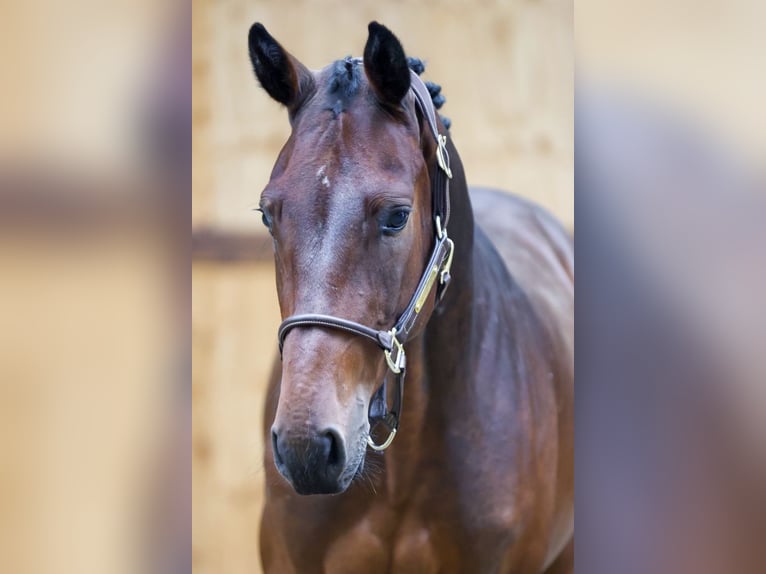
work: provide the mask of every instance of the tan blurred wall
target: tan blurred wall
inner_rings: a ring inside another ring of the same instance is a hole
[[[276,352],[276,334],[279,318],[274,289],[273,264],[269,262],[238,264],[199,262],[193,266],[193,450],[192,469],[193,491],[193,572],[200,574],[251,574],[259,571],[258,536],[261,504],[263,499],[263,477],[261,427],[265,381]]]
[[[567,226],[573,226],[572,0],[528,2],[472,1],[320,2],[294,1],[194,0],[193,41],[193,227],[260,235],[254,242],[267,244],[257,214],[252,213],[279,149],[288,136],[287,114],[258,87],[247,56],[246,35],[252,22],[261,21],[286,48],[310,67],[318,69],[336,58],[362,54],[369,20],[377,19],[391,28],[402,41],[408,53],[428,60],[425,78],[441,84],[448,101],[442,112],[453,120],[452,134],[465,164],[469,182],[513,190],[548,206]],[[258,537],[263,478],[261,430],[264,384],[276,350],[275,332],[279,320],[271,261],[231,263],[196,260],[193,269],[193,438],[194,572],[201,574],[249,574],[258,571]]]
[[[83,217],[75,223],[47,220],[42,227],[38,210],[18,224],[0,216],[0,269],[2,288],[0,300],[0,566],[0,573],[127,574],[145,571],[147,553],[161,537],[167,537],[167,514],[184,508],[163,505],[157,494],[161,487],[183,492],[188,471],[178,480],[176,454],[168,452],[168,427],[178,424],[167,413],[177,413],[178,383],[170,378],[169,365],[175,367],[177,350],[173,344],[178,313],[170,303],[169,256],[164,228],[132,219],[125,225],[124,210],[115,217],[100,211],[98,225]],[[168,476],[176,479],[170,487],[163,483]]]
[[[763,32],[763,24],[766,20],[766,3],[756,0],[675,0],[671,2],[653,0],[612,2],[608,0],[583,0],[577,4],[575,48],[578,60],[578,82],[614,91],[639,105],[651,102],[665,109],[667,117],[695,126],[701,137],[713,139],[753,170],[762,174],[766,172],[766,116],[763,112],[763,103],[766,98],[766,75],[762,71],[762,55],[766,50],[766,36]]]

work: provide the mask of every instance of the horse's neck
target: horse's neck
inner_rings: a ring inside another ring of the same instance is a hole
[[[470,273],[473,257],[474,225],[473,213],[462,162],[450,138],[448,142],[448,150],[450,157],[453,177],[450,181],[450,218],[448,226],[448,233],[455,243],[455,252],[453,268],[453,285],[449,286],[451,291],[453,287],[466,287],[470,280]]]
[[[439,355],[434,347],[445,349],[455,347],[456,334],[469,335],[465,331],[466,322],[474,307],[473,300],[475,296],[474,281],[474,263],[478,255],[474,248],[474,221],[472,208],[462,162],[450,138],[448,145],[453,175],[450,185],[450,193],[451,213],[447,232],[454,242],[455,250],[451,273],[451,282],[443,300],[433,314],[427,330],[428,347],[425,354],[427,361],[429,356]]]

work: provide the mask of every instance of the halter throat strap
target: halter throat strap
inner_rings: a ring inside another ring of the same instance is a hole
[[[418,317],[436,285],[436,304],[440,302],[451,279],[450,271],[454,252],[454,244],[447,234],[447,225],[450,213],[449,182],[452,176],[446,138],[439,130],[438,119],[428,89],[417,74],[411,70],[411,91],[436,143],[436,165],[431,174],[431,185],[435,242],[431,255],[413,296],[393,327],[388,330],[377,330],[351,320],[322,314],[305,314],[293,315],[282,322],[278,330],[280,357],[287,335],[292,329],[302,327],[317,327],[339,330],[366,338],[382,349],[389,369],[396,378],[394,401],[390,409],[387,403],[386,379],[376,392],[371,402],[369,415],[371,428],[379,423],[385,426],[390,434],[382,444],[376,444],[371,437],[367,438],[368,446],[377,451],[383,451],[392,443],[398,429],[403,399],[403,391],[406,368],[406,356],[404,345],[409,339]]]

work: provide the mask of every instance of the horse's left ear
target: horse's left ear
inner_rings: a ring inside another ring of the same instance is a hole
[[[262,24],[256,22],[250,29],[248,37],[248,44],[249,52],[254,71],[262,87],[268,92],[271,97],[286,106],[291,113],[297,109],[314,86],[313,76],[309,70],[290,54],[273,38]]]
[[[373,21],[368,26],[369,35],[364,52],[364,64],[366,75],[378,98],[382,103],[396,106],[400,105],[410,87],[410,73],[408,63],[402,45],[393,33],[383,25]]]

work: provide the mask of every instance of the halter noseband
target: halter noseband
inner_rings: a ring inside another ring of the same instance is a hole
[[[394,326],[389,330],[376,330],[356,322],[332,316],[319,314],[303,314],[291,316],[283,321],[278,330],[280,357],[287,334],[296,327],[321,327],[345,331],[369,339],[382,349],[389,369],[396,377],[396,392],[392,408],[388,410],[385,380],[376,392],[371,402],[369,416],[372,428],[380,422],[390,431],[387,439],[378,446],[368,434],[367,441],[369,447],[377,451],[383,451],[391,444],[397,432],[401,413],[406,361],[404,345],[407,341],[419,314],[438,280],[436,299],[437,303],[441,300],[449,283],[454,247],[453,241],[446,235],[450,209],[449,181],[452,177],[448,152],[446,147],[447,137],[439,133],[436,114],[429,92],[417,74],[411,70],[411,91],[419,108],[426,119],[437,145],[436,155],[439,169],[435,170],[432,186],[432,195],[435,237],[435,244],[427,265],[413,296]]]

